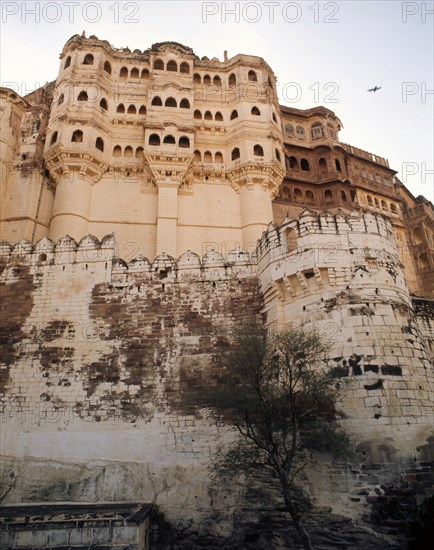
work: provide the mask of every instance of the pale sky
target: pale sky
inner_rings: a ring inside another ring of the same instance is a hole
[[[60,51],[70,37],[83,31],[109,41],[113,46],[144,50],[156,42],[175,41],[191,47],[198,56],[223,58],[224,49],[231,58],[238,53],[257,55],[264,58],[276,74],[281,104],[303,109],[322,104],[336,113],[345,126],[339,137],[342,141],[389,159],[390,165],[414,195],[422,194],[434,202],[434,151],[433,38],[434,2],[388,0],[284,1],[240,1],[236,2],[166,1],[11,1],[1,0],[1,85],[14,88],[22,96],[58,76]],[[366,90],[376,85],[383,87],[375,93]]]

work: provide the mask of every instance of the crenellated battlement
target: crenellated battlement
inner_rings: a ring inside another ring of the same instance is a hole
[[[68,235],[62,238],[56,243],[45,237],[33,246],[29,241],[23,240],[13,245],[4,241],[0,243],[0,263],[4,269],[3,280],[7,279],[8,273],[13,277],[18,266],[26,265],[37,271],[47,268],[60,266],[63,271],[78,267],[93,274],[99,267],[108,273],[109,280],[115,283],[125,283],[140,276],[146,280],[184,281],[193,279],[210,280],[250,277],[256,275],[256,263],[245,250],[237,249],[231,250],[226,257],[216,251],[210,250],[202,258],[197,254],[188,250],[177,259],[165,253],[156,256],[152,261],[141,255],[127,262],[118,256],[118,244],[114,234],[110,234],[100,240],[89,234],[78,242]]]

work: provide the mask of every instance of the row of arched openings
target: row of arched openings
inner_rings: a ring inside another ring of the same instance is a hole
[[[263,157],[264,155],[264,151],[262,146],[256,143],[253,147],[253,152],[254,156]],[[240,149],[237,147],[238,148],[234,148],[231,152],[231,161],[235,160],[240,159],[241,155],[240,153]]]
[[[286,165],[288,169],[307,171],[310,171],[310,165],[308,160],[304,158],[300,159],[300,162],[295,156],[286,157]],[[320,173],[324,173],[328,171],[328,167],[326,159],[323,157],[321,157],[318,162],[318,165]],[[338,172],[342,172],[340,161],[338,159],[334,159],[335,167]]]
[[[164,106],[166,107],[170,107],[174,108],[178,107],[178,105],[177,100],[173,97],[168,97],[164,102]],[[163,106],[163,102],[160,96],[154,96],[151,102],[152,107],[153,106]],[[179,104],[179,108],[184,108],[189,109],[190,107],[190,103],[188,99],[186,98],[182,98]]]
[[[221,77],[217,75],[213,76],[206,74],[202,76],[196,72],[193,76],[193,82],[197,84],[211,85],[212,84],[215,86],[221,86],[222,82]],[[257,73],[253,70],[249,70],[248,75],[248,80],[252,82],[258,82]],[[232,86],[236,85],[237,81],[237,77],[236,77],[235,73],[231,73],[228,78],[228,85]]]
[[[134,150],[132,146],[126,146],[122,151],[122,147],[120,145],[116,145],[113,149],[113,157],[142,158],[143,158],[144,148],[142,147],[137,147],[134,152]]]
[[[159,135],[154,133],[149,136],[148,142],[150,146],[161,146],[161,139]],[[183,148],[190,148],[190,139],[186,136],[181,136],[178,140],[178,147]],[[162,144],[169,144],[176,145],[176,140],[174,136],[170,134],[164,136]]]
[[[390,210],[392,213],[396,214],[398,213],[396,205],[393,203],[388,204],[384,199],[379,199],[370,195],[367,195],[367,199],[368,205],[376,207],[386,211]]]
[[[288,186],[283,186],[281,195],[283,199],[292,201],[299,204],[315,204],[317,201],[314,194],[311,190],[307,190],[304,192],[301,188],[296,188],[292,191]],[[331,190],[328,189],[323,192],[323,196],[325,204],[328,205],[336,201],[334,194]],[[347,203],[348,199],[347,195],[345,191],[341,190],[340,197],[342,202]]]
[[[171,72],[178,72],[178,63],[174,60],[169,60],[165,67],[164,61],[160,58],[156,58],[153,63],[153,68],[156,70],[165,70]],[[190,65],[186,62],[182,62],[179,66],[179,72],[185,74],[190,74]]]
[[[146,108],[143,104],[138,108],[133,104],[131,104],[127,107],[122,103],[118,105],[116,109],[116,113],[125,114],[134,114],[145,115],[147,111],[146,112]]]
[[[194,154],[194,159],[196,162],[213,163],[211,162],[219,163],[223,163],[224,161],[223,154],[219,151],[215,152],[214,156],[211,151],[205,151],[202,156],[201,151],[195,149]]]
[[[73,132],[71,136],[71,143],[82,143],[83,141],[84,135],[83,131],[78,129]],[[104,151],[104,141],[101,137],[97,137],[95,141],[95,148],[101,151]],[[54,145],[58,139],[58,133],[56,130],[52,135],[50,139],[50,145]]]
[[[136,79],[149,79],[150,75],[149,71],[146,67],[140,71],[140,69],[136,67],[135,67],[130,70],[126,67],[125,66],[120,69],[119,75],[121,79],[125,79],[129,78]]]
[[[84,56],[82,63],[84,65],[93,65],[95,59],[93,54],[89,53]],[[103,66],[103,70],[106,72],[111,75],[112,73],[112,69],[111,65],[109,61],[105,61]],[[64,65],[64,69],[67,69],[71,64],[71,56],[68,56],[65,61]]]

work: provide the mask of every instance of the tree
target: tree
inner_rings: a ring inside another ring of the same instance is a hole
[[[232,336],[231,349],[223,360],[224,366],[222,373],[216,383],[207,386],[195,402],[202,407],[209,407],[227,422],[235,427],[238,435],[232,443],[220,450],[214,467],[221,476],[243,473],[267,475],[278,480],[285,506],[291,517],[304,548],[308,550],[313,549],[310,537],[303,525],[303,516],[311,505],[309,497],[299,483],[300,473],[315,460],[315,453],[319,451],[341,452],[349,446],[349,440],[337,421],[338,382],[323,361],[329,346],[317,333],[299,328],[288,328],[279,333],[267,336],[265,330],[256,326],[248,326],[236,331]]]

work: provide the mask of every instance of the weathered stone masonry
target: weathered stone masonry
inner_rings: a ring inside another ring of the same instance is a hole
[[[10,308],[3,310],[10,320],[2,335],[5,363],[2,370],[2,444],[5,488],[11,485],[9,500],[59,499],[93,500],[158,499],[170,519],[192,518],[207,509],[206,464],[222,437],[222,427],[206,419],[194,417],[184,397],[192,388],[218,374],[221,345],[225,346],[224,331],[237,323],[256,320],[261,309],[256,277],[244,253],[235,251],[226,262],[218,253],[210,252],[200,261],[197,255],[187,252],[176,262],[165,254],[151,263],[141,256],[128,265],[114,258],[115,241],[110,235],[100,243],[92,237],[84,238],[79,245],[67,237],[54,244],[45,238],[34,247],[23,242],[15,246],[3,245],[3,268],[0,287]],[[180,509],[180,494],[184,495]]]
[[[231,526],[226,509],[240,500],[237,492],[209,485],[206,468],[217,446],[231,434],[206,416],[194,416],[186,398],[194,388],[218,375],[225,330],[238,323],[262,318],[272,327],[297,322],[329,335],[333,345],[330,360],[337,376],[349,381],[342,406],[346,416],[345,423],[358,448],[352,463],[331,465],[325,456],[321,471],[310,473],[311,490],[318,502],[333,506],[334,511],[357,518],[369,516],[373,507],[404,492],[411,499],[432,493],[433,413],[433,363],[422,335],[428,333],[433,312],[431,302],[413,304],[405,284],[389,221],[379,215],[317,215],[306,210],[297,222],[289,220],[263,234],[253,258],[238,249],[225,258],[210,250],[202,259],[188,251],[176,261],[163,253],[152,262],[140,256],[128,264],[115,257],[116,244],[113,235],[100,241],[88,235],[78,244],[67,236],[55,244],[45,238],[34,247],[25,242],[2,246],[1,291],[5,293],[9,325],[2,337],[5,361],[2,367],[2,448],[5,455],[3,480],[8,490],[6,501],[143,499],[157,504],[169,520],[180,526],[186,519],[223,533]]]
[[[330,365],[346,390],[343,400],[344,422],[357,448],[347,463],[333,464],[327,456],[307,480],[317,503],[352,518],[386,517],[387,507],[401,506],[404,519],[425,497],[433,494],[434,409],[434,208],[428,200],[411,195],[384,158],[339,141],[340,121],[335,112],[320,106],[304,110],[278,105],[275,73],[262,58],[246,55],[209,59],[176,42],[162,42],[143,51],[112,47],[107,41],[83,35],[73,35],[63,49],[57,79],[23,98],[8,88],[0,88],[0,220],[1,242],[0,411],[1,444],[0,503],[57,500],[90,502],[123,500],[153,502],[174,526],[215,536],[238,532],[233,519],[242,506],[241,489],[210,483],[207,468],[216,448],[233,434],[203,410],[194,416],[188,397],[194,388],[219,376],[221,353],[227,349],[224,332],[242,321],[260,319],[273,331],[293,323],[316,329],[331,341]]]

